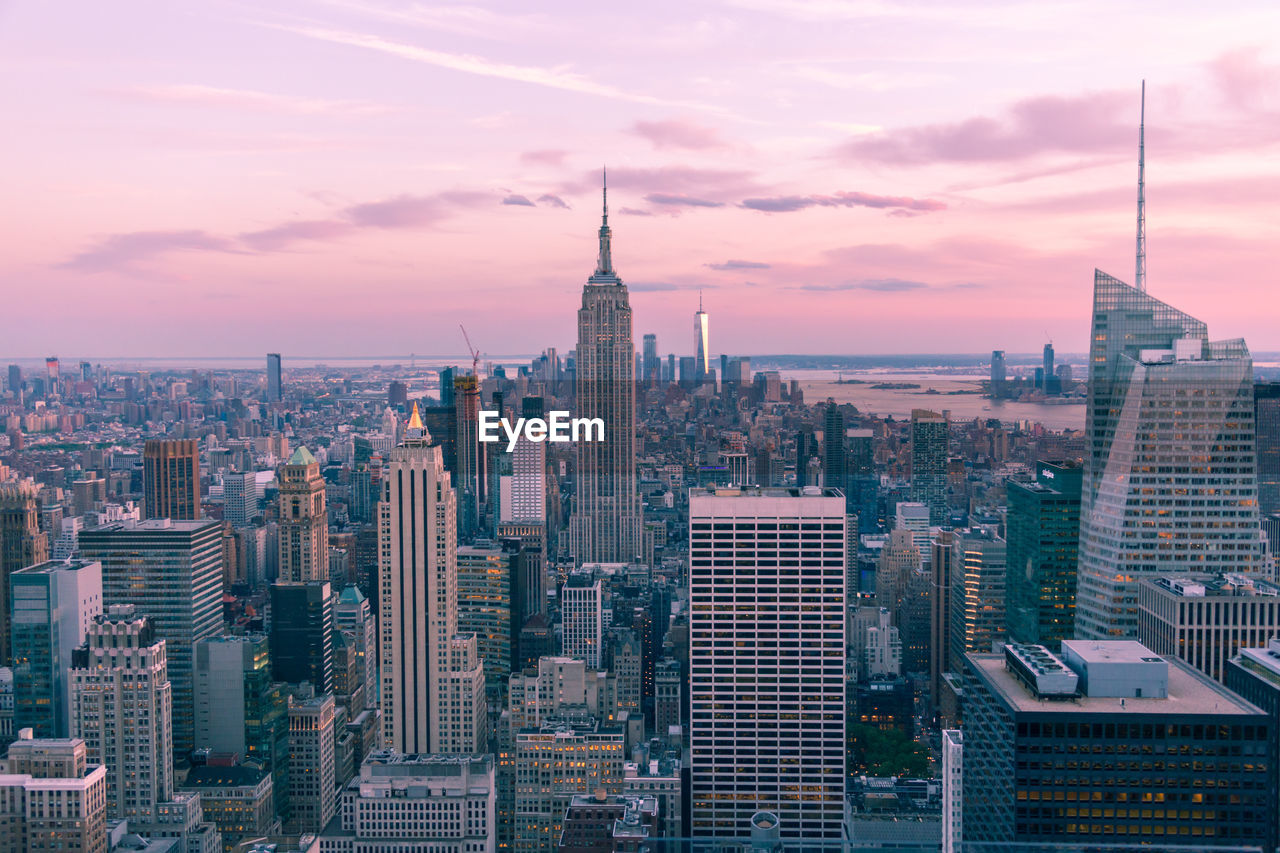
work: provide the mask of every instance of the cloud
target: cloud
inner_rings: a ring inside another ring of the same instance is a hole
[[[755,269],[757,270],[770,269],[771,265],[766,263],[731,259],[721,263],[708,263],[703,265],[713,270],[726,271]]]
[[[619,214],[634,216],[653,216],[652,212],[641,209],[628,207],[621,207],[618,211]]]
[[[628,290],[636,292],[663,292],[700,289],[714,289],[717,285],[701,283],[694,283],[682,284],[670,282],[635,282],[637,283],[627,283]]]
[[[921,213],[947,209],[947,204],[933,199],[921,199],[899,196],[884,196],[858,192],[842,192],[830,195],[788,196],[745,199],[741,204],[743,208],[767,212],[793,212],[817,206],[828,207],[863,207],[879,209],[910,211]]]
[[[884,279],[863,279],[830,284],[807,284],[797,286],[800,290],[827,292],[834,291],[859,290],[881,292],[902,292],[929,288],[931,286],[921,281],[888,278]]]
[[[541,15],[513,15],[498,13],[472,4],[445,5],[413,3],[399,9],[348,0],[324,0],[325,4],[386,21],[461,35],[501,40],[527,37],[532,33],[549,31],[550,23]]]
[[[237,238],[253,249],[259,251],[269,251],[280,250],[297,241],[331,240],[344,236],[354,230],[355,226],[349,222],[333,220],[313,220],[287,223],[267,229],[239,234]]]
[[[500,201],[502,205],[535,207],[535,203],[522,195],[516,194],[512,194],[505,197]]]
[[[545,193],[537,197],[537,202],[546,204],[552,207],[563,209],[570,209],[570,205],[557,195]]]
[[[725,203],[680,194],[660,193],[650,193],[643,198],[653,204],[671,206],[704,207],[722,207]]]
[[[743,170],[704,168],[677,165],[649,168],[621,167],[608,169],[609,189],[629,190],[638,193],[663,193],[687,195],[697,197],[731,197],[763,191],[752,172]],[[582,174],[580,178],[565,182],[563,192],[570,194],[600,191],[601,173],[595,169]]]
[[[208,107],[217,107],[310,115],[316,114],[339,115],[371,115],[389,112],[394,108],[389,105],[357,100],[336,100],[270,93],[256,90],[235,89],[196,84],[172,84],[168,85],[143,86],[112,90],[112,94],[127,98],[157,102],[184,103]]]
[[[667,99],[626,90],[604,83],[599,83],[582,75],[566,70],[561,66],[553,67],[525,66],[493,61],[473,54],[450,53],[390,40],[371,34],[306,26],[264,25],[316,40],[370,50],[424,64],[464,73],[540,86],[569,92],[650,105],[672,106],[720,113],[722,109],[710,105]]]
[[[635,292],[650,292],[673,291],[681,289],[678,285],[668,282],[638,282],[627,284],[628,290]]]
[[[1042,96],[1018,101],[1000,118],[980,116],[953,123],[922,125],[855,137],[836,150],[837,155],[847,160],[900,165],[914,165],[944,162],[1010,161],[1045,153],[1095,153],[1133,144],[1135,103],[1132,93],[1090,93],[1078,97]]]
[[[234,241],[199,230],[172,230],[168,231],[146,231],[117,234],[106,237],[93,248],[77,254],[59,266],[63,268],[91,272],[130,266],[136,262],[164,253],[176,251],[206,251],[232,253],[239,251]]]
[[[110,235],[91,248],[77,254],[58,266],[62,268],[96,272],[111,270],[134,269],[137,263],[173,251],[206,251],[243,254],[284,250],[298,242],[335,240],[365,228],[380,229],[418,228],[433,225],[451,215],[455,208],[492,203],[492,194],[465,190],[444,192],[426,196],[403,195],[380,201],[351,205],[340,210],[333,219],[289,221],[270,227],[229,236],[218,235],[199,230],[144,231]]]
[[[523,163],[553,166],[562,166],[569,152],[557,149],[544,149],[524,152],[520,155]]]
[[[723,148],[728,146],[714,129],[683,120],[674,119],[662,121],[636,121],[628,131],[647,140],[657,149],[672,149],[705,150]]]
[[[1255,47],[1226,53],[1209,63],[1209,71],[1214,83],[1229,104],[1241,110],[1255,110],[1270,97],[1274,97],[1277,85],[1280,81],[1280,68],[1263,64],[1260,59],[1261,51]]]

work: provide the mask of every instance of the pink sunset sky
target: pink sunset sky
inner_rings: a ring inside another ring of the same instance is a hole
[[[1028,352],[1052,338],[1061,352],[1086,349],[1094,266],[1132,281],[1139,84],[1146,77],[1149,291],[1207,322],[1215,338],[1244,336],[1255,351],[1280,350],[1280,3],[894,2],[890,0],[741,0],[623,3],[407,3],[366,1],[0,3],[3,135],[0,358],[248,355],[271,351],[314,355],[449,354],[463,351],[459,321],[489,355],[572,348],[582,285],[595,264],[600,165],[608,164],[615,265],[632,293],[636,337],[656,332],[662,354],[692,352],[692,317],[702,288],[716,353]]]

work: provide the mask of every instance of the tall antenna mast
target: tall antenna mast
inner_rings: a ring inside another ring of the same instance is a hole
[[[1146,249],[1145,226],[1145,146],[1144,138],[1145,132],[1145,79],[1142,83],[1139,140],[1139,165],[1137,211],[1136,262],[1134,286],[1140,291],[1146,292]]]

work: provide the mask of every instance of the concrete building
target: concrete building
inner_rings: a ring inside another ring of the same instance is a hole
[[[37,738],[64,738],[70,735],[70,722],[67,673],[71,667],[73,652],[83,643],[87,631],[102,610],[102,570],[100,562],[68,561],[42,563],[22,569],[10,575],[13,666],[13,722],[17,729],[31,728]]]
[[[514,554],[499,545],[488,543],[479,543],[469,546],[458,546],[458,632],[475,634],[478,652],[483,664],[487,701],[492,708],[500,709],[504,706],[508,680],[510,676],[513,647],[512,610],[512,565]]]
[[[612,797],[601,791],[593,794],[579,794],[572,797],[566,810],[561,834],[557,848],[558,853],[638,853],[651,849],[649,843],[658,836],[658,801],[652,797],[620,795]]]
[[[380,574],[379,593],[381,699],[385,746],[406,753],[475,753],[484,747],[488,728],[483,673],[474,635],[459,636],[457,621],[457,500],[439,446],[433,446],[415,405],[402,445],[390,451],[389,469],[384,476],[383,497],[379,507]]]
[[[359,774],[348,782],[341,794],[341,812],[320,835],[320,853],[386,853],[390,851],[431,850],[440,853],[495,853],[495,792],[494,761],[493,755],[424,755],[381,751],[370,754],[361,766]]]
[[[341,591],[334,603],[334,624],[337,629],[352,634],[357,660],[364,687],[365,706],[371,708],[378,707],[378,652],[376,636],[376,622],[373,616],[369,599],[352,583]]]
[[[777,814],[784,836],[837,842],[842,836],[845,769],[845,499],[838,490],[809,487],[802,489],[773,488],[693,490],[690,495],[690,643],[692,834],[726,840],[746,838],[751,816],[762,809]]]
[[[604,614],[602,580],[593,577],[591,570],[575,569],[561,589],[562,639],[562,652],[564,656],[582,659],[592,670],[600,667],[603,645]]]
[[[251,765],[219,764],[203,764],[192,767],[181,787],[200,795],[204,818],[219,830],[226,849],[233,849],[242,839],[266,836],[279,832],[280,824],[275,814],[274,804],[273,778],[269,771]]]
[[[963,836],[966,848],[985,843],[1096,844],[1102,835],[1112,843],[1193,843],[1247,846],[1266,842],[1275,813],[1268,761],[1238,761],[1233,756],[1270,754],[1273,721],[1261,710],[1175,658],[1162,658],[1135,641],[1067,640],[1060,658],[1042,646],[1007,646],[1004,654],[968,654],[963,767]]]
[[[94,621],[87,634],[85,645],[75,651],[69,676],[71,731],[85,742],[90,759],[107,767],[107,813],[111,817],[149,826],[157,821],[157,805],[172,799],[174,787],[171,733],[171,689],[167,672],[166,646],[149,619],[137,613],[132,605],[112,605]]]
[[[1138,640],[1158,654],[1179,657],[1216,680],[1222,680],[1228,662],[1240,649],[1262,647],[1280,634],[1280,585],[1254,575],[1227,574],[1222,575],[1162,576],[1142,579],[1138,587]]]
[[[89,762],[85,743],[79,739],[35,739],[25,736],[9,746],[7,766],[0,776],[0,849],[15,851],[62,850],[84,853],[104,853],[107,849],[106,819],[107,797],[107,769]]]
[[[279,471],[279,582],[316,582],[329,580],[328,517],[325,482],[315,458],[305,447],[299,446]]]
[[[947,729],[942,731],[942,838],[941,853],[961,853],[963,836],[963,762],[964,740],[963,731],[956,729]]]
[[[10,576],[21,569],[46,562],[49,558],[50,544],[48,534],[40,528],[39,490],[33,480],[24,480],[14,483],[0,483],[0,664],[9,665],[12,660],[11,644],[11,627]]]
[[[602,790],[608,795],[620,794],[623,780],[624,736],[620,727],[604,725],[589,716],[547,718],[539,728],[522,729],[514,735],[514,802],[512,850],[516,853],[554,853],[561,836],[566,809],[575,794],[587,794]]]
[[[235,527],[242,527],[250,523],[261,514],[258,486],[255,472],[231,472],[224,474],[222,479],[223,493],[223,518]]]
[[[335,757],[335,703],[331,694],[307,699],[290,699],[288,709],[290,755],[289,762],[289,793],[290,813],[285,828],[291,832],[320,832],[335,815],[335,794],[337,783]]]
[[[668,745],[656,740],[635,749],[635,760],[624,763],[624,776],[622,789],[624,796],[654,797],[658,805],[658,836],[668,838],[685,837],[684,822],[684,785],[682,771],[681,747]]]

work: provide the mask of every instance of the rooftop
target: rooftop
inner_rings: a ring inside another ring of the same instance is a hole
[[[1239,573],[1221,574],[1165,575],[1141,582],[1166,594],[1182,598],[1257,597],[1273,598],[1280,595],[1280,585],[1259,576]]]
[[[1176,658],[1164,658],[1168,665],[1168,696],[1161,698],[1106,697],[1084,696],[1068,702],[1044,703],[1007,668],[1004,654],[970,654],[965,656],[972,667],[1014,711],[1029,713],[1079,713],[1184,715],[1189,714],[1232,716],[1257,715],[1264,712]],[[1117,641],[1113,643],[1084,643],[1088,646],[1120,646],[1114,650],[1096,649],[1086,651],[1091,660],[1107,662],[1139,662],[1134,646],[1145,656],[1153,654],[1139,643],[1132,641]]]

